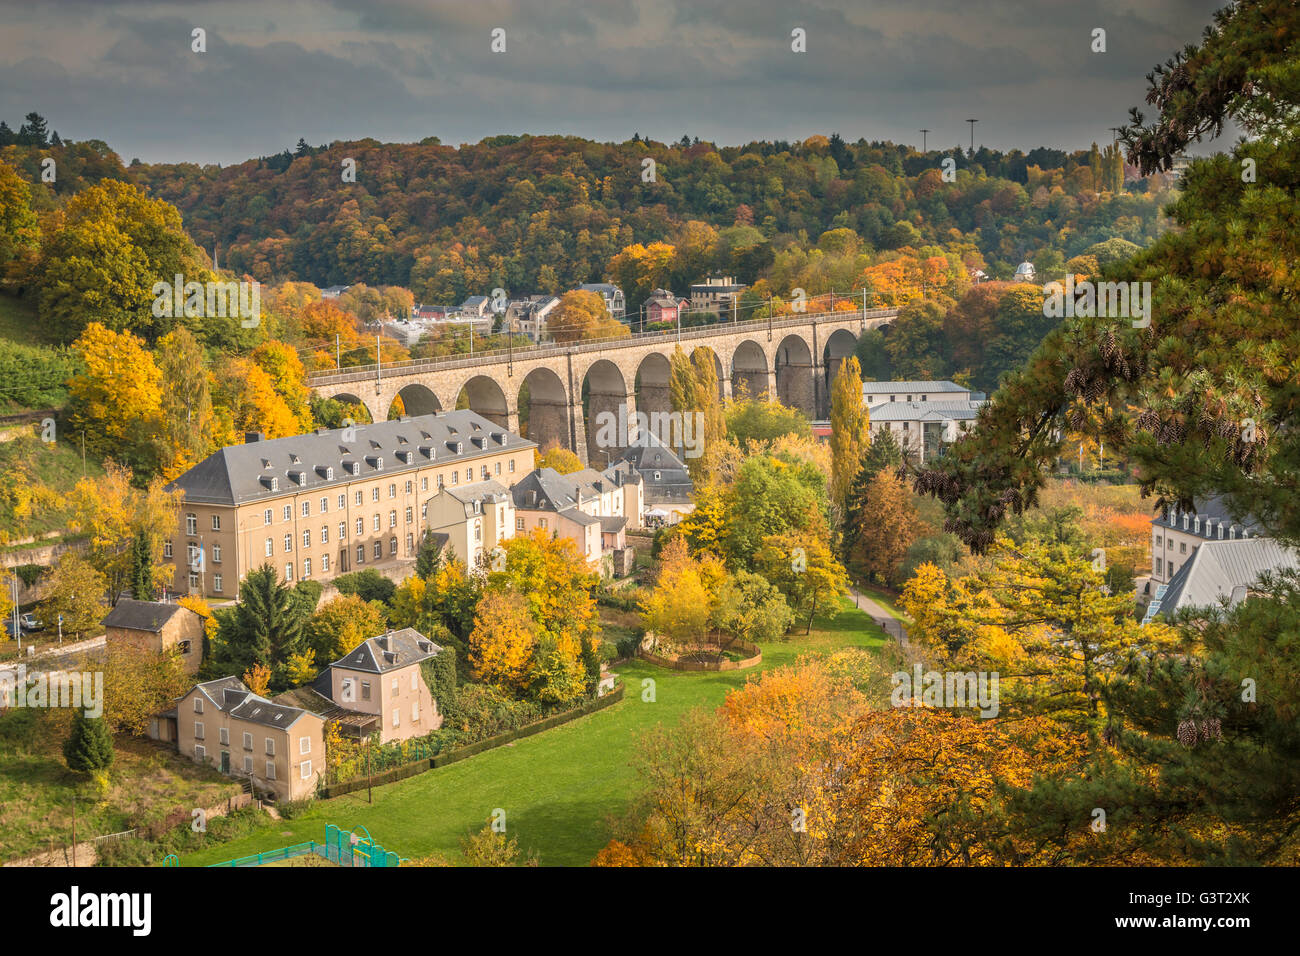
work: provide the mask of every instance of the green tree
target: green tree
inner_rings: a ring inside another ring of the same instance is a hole
[[[238,600],[234,608],[218,612],[218,633],[213,645],[213,668],[222,674],[243,674],[259,664],[272,670],[272,687],[278,689],[289,685],[286,670],[292,657],[308,650],[305,634],[306,615],[303,603],[296,598],[292,589],[278,580],[275,570],[268,564],[249,571],[240,586]]]
[[[104,576],[76,552],[66,552],[48,573],[43,589],[43,598],[39,606],[41,617],[52,625],[62,615],[64,635],[79,637],[93,632],[97,633],[104,614],[103,597],[107,589],[107,582]]]
[[[148,197],[138,186],[107,179],[78,193],[59,214],[44,241],[35,285],[43,314],[64,341],[76,340],[91,319],[114,331],[133,331],[152,342],[181,322],[200,320],[154,315],[155,282],[173,283],[178,273],[187,281],[206,282],[213,278],[200,253],[185,234],[179,211],[167,203]]]
[[[64,757],[69,768],[76,771],[89,772],[106,769],[112,765],[115,756],[112,739],[107,723],[103,717],[87,717],[83,709],[75,708],[71,731],[63,746]]]

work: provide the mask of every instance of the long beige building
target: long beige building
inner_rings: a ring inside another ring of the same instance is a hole
[[[165,544],[165,556],[175,563],[174,589],[219,600],[236,598],[240,580],[251,569],[270,563],[287,584],[306,579],[327,581],[342,573],[370,568],[389,570],[414,561],[424,525],[423,505],[442,490],[492,481],[507,489],[533,470],[535,443],[519,437],[471,410],[458,410],[271,440],[250,435],[244,444],[222,448],[168,485],[185,492],[177,534]]]

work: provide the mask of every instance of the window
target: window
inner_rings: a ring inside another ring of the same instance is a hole
[[[411,712],[411,718],[412,722],[419,722],[419,700],[418,697],[412,701]]]
[[[1180,542],[1180,554],[1186,554],[1187,550],[1187,546],[1186,542]]]
[[[360,536],[364,535],[364,519],[359,517],[356,520],[356,535]]]
[[[390,555],[396,556],[398,552],[398,540],[396,536],[390,537]]]
[[[211,517],[211,527],[213,531],[219,531],[221,528],[220,516],[214,513]]]
[[[494,465],[494,474],[498,476],[501,475],[501,464],[498,460]]]
[[[246,773],[251,775],[253,771],[253,758],[250,756],[244,756],[243,761],[243,771]]]
[[[380,515],[377,512],[372,519],[373,530],[378,533],[381,529],[381,524],[382,520]]]
[[[301,763],[301,779],[306,780],[310,778],[311,774],[311,760],[306,760]]]
[[[363,680],[361,683],[361,700],[371,700],[371,686],[369,681]]]
[[[164,558],[173,558],[173,546],[171,541],[166,541],[164,544]]]
[[[268,756],[273,756],[275,752],[274,738],[267,737],[265,740],[265,751]]]
[[[459,484],[459,470],[454,470],[451,475],[451,484],[454,486]]]
[[[328,509],[328,497],[322,497],[320,500],[320,513],[327,513]],[[330,471],[332,472],[332,468]]]
[[[363,493],[360,489],[355,492],[355,504],[360,506],[363,502]]]
[[[188,585],[190,589],[195,589],[199,587],[199,578],[198,574],[194,572],[190,572],[188,575]]]
[[[310,502],[306,500],[301,502],[301,517],[310,517]]]
[[[408,555],[414,551],[414,537],[412,532],[408,532],[406,536],[406,546]]]
[[[515,472],[515,462],[512,458],[508,464],[508,471],[511,473]]]
[[[383,546],[381,541],[376,541],[374,544],[374,557],[376,561],[382,559],[383,553]]]
[[[229,730],[225,727],[221,727],[219,730],[219,743],[223,745],[229,745]]]
[[[253,738],[251,733],[245,732],[242,737],[243,749],[251,751],[253,748]]]
[[[365,550],[363,545],[358,545],[356,549],[356,564],[363,564],[365,560]]]
[[[286,533],[283,540],[283,546],[285,553],[293,551],[293,541],[292,534]]]
[[[199,740],[204,739],[205,735],[204,724],[200,721],[195,721],[193,726],[194,728],[194,739]]]
[[[269,780],[276,780],[275,768],[275,764],[273,760],[269,760],[265,761],[266,767],[265,779]]]
[[[521,531],[525,529],[525,518],[516,516],[515,527],[517,531]]]
[[[303,577],[306,578],[311,576],[311,558],[305,558],[303,564]]]
[[[273,514],[272,509],[266,509],[264,512],[264,524],[268,525],[272,523],[273,519]]]
[[[1162,558],[1155,558],[1155,571],[1158,575],[1162,573]]]
[[[444,486],[444,477],[440,473],[437,477],[437,488],[441,490]]]
[[[337,506],[339,510],[344,510],[346,507],[346,494],[339,494],[338,499]]]
[[[405,492],[408,496],[412,493],[413,489],[413,482],[408,479],[405,483]]]
[[[466,468],[466,482],[472,482],[473,478],[473,467],[471,466]]]
[[[412,523],[413,519],[413,508],[408,506],[405,510],[405,523]]]
[[[193,706],[194,713],[200,714],[204,713],[204,700],[201,696],[194,699],[194,708]]]
[[[192,513],[186,514],[186,531],[187,535],[197,535],[197,516]]]
[[[389,527],[391,528],[396,527],[397,523],[397,512],[393,509],[389,514]]]
[[[338,536],[341,541],[346,539],[346,522],[340,522],[338,528]]]
[[[396,497],[397,491],[397,487],[396,483],[390,483],[389,488],[389,498]]]
[[[428,477],[424,476],[421,480],[421,491],[428,491]]]
[[[222,559],[222,547],[218,544],[214,544],[212,547],[212,558],[214,563],[221,563]]]
[[[282,513],[282,517],[284,521],[289,521],[292,517],[292,511],[291,506],[287,504],[283,506]]]
[[[548,528],[548,520],[545,516],[538,519],[538,527],[544,530]]]
[[[427,512],[428,502],[422,505],[421,513],[422,519],[427,519]]]
[[[311,754],[311,740],[309,736],[302,736],[300,739],[300,755]]]
[[[416,672],[412,672],[411,677],[411,687],[412,691],[416,691],[418,688],[418,676]]]
[[[329,540],[329,529],[327,525],[321,527],[321,544],[327,544]]]
[[[380,499],[380,490],[378,486],[375,486],[372,490],[371,498],[372,502],[378,502]]]
[[[400,711],[394,708],[393,713],[392,727],[396,727],[400,726]]]
[[[322,573],[329,573],[330,569],[330,556],[326,554],[321,557],[321,567]]]
[[[201,761],[205,759],[205,748],[199,744],[194,747],[194,754],[196,759]]]
[[[474,538],[475,542],[482,542],[482,531],[481,520],[476,520],[474,524]]]
[[[392,691],[394,695],[399,694],[400,692],[400,678],[395,674],[392,679]]]
[[[214,574],[214,591],[221,594],[224,590],[223,585],[223,574]]]
[[[1162,543],[1162,536],[1158,534],[1155,537],[1155,544],[1158,548]]]
[[[287,582],[293,580],[293,564],[288,562],[285,566],[284,580]]]
[[[310,530],[304,530],[302,534],[303,540],[303,548],[308,549],[311,547],[311,540],[312,536]]]

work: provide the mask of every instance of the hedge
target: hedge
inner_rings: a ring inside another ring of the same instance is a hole
[[[337,784],[321,787],[321,799],[329,799],[372,786],[377,786],[402,780],[426,771],[451,764],[486,751],[561,725],[570,721],[606,708],[622,700],[625,686],[620,683],[612,692],[583,704],[571,710],[556,714],[521,728],[501,734],[422,760],[418,760],[374,775],[368,780],[364,777]]]

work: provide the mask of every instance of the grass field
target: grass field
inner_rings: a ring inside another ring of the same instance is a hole
[[[77,796],[77,835],[80,842],[161,819],[178,808],[209,807],[240,791],[238,785],[217,773],[143,741],[124,739],[115,740],[115,763],[110,770],[109,789],[100,796],[84,775],[68,770],[61,752],[62,737],[53,740],[47,724],[30,721],[34,714],[17,707],[4,716],[0,731],[0,861],[20,858],[49,849],[52,839],[59,847],[71,840],[73,797]]]
[[[803,654],[849,647],[876,648],[885,642],[884,634],[846,599],[844,612],[831,619],[817,619],[811,635],[794,634],[789,641],[764,645],[761,668],[723,673],[689,673],[664,670],[637,660],[615,668],[628,687],[624,700],[613,707],[478,756],[374,790],[372,805],[363,791],[316,804],[291,820],[275,821],[247,837],[182,857],[183,866],[200,866],[321,837],[328,822],[347,829],[363,823],[379,842],[408,859],[434,854],[456,863],[460,857],[460,838],[482,827],[496,807],[505,810],[508,832],[517,839],[525,855],[535,853],[542,865],[586,865],[609,839],[609,821],[626,811],[638,783],[632,762],[640,733],[657,724],[674,724],[692,708],[719,706],[728,691],[740,686],[764,669],[790,663]],[[654,703],[642,702],[643,679],[654,680]]]

